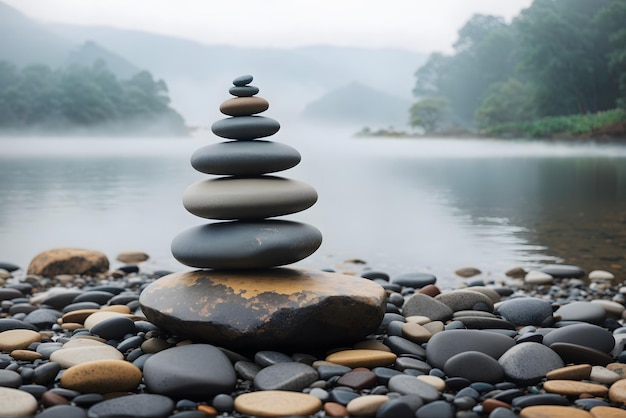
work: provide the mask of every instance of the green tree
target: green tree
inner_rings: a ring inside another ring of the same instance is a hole
[[[481,129],[489,126],[507,123],[528,121],[534,118],[534,112],[532,104],[532,92],[529,86],[514,78],[512,78],[505,82],[496,83],[490,86],[488,94],[480,106],[476,111],[476,120],[477,124]]]
[[[410,110],[410,126],[422,128],[427,133],[434,133],[446,126],[449,122],[449,112],[448,101],[442,97],[426,97],[413,104]]]
[[[626,2],[622,0],[612,0],[609,5],[602,10],[596,15],[595,22],[598,26],[606,29],[606,34],[609,45],[608,62],[608,67],[612,80],[617,92],[617,104],[626,109],[626,24]]]

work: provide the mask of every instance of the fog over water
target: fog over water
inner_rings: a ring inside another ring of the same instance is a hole
[[[574,220],[578,231],[588,237],[610,233],[626,211],[626,146],[504,141],[465,139],[414,139],[354,138],[348,130],[320,130],[305,126],[285,126],[271,139],[297,148],[303,156],[301,164],[279,175],[307,182],[317,189],[320,200],[308,210],[285,217],[317,226],[325,237],[321,249],[298,265],[317,268],[333,267],[348,259],[362,259],[371,267],[395,274],[414,271],[431,271],[443,279],[451,280],[456,267],[477,266],[486,274],[497,275],[515,266],[530,268],[565,258],[608,270],[617,256],[604,257],[605,247],[592,259],[578,256],[596,244],[588,238],[583,249],[575,246],[584,240],[569,235]],[[206,221],[188,213],[182,206],[182,193],[189,184],[209,177],[192,169],[188,160],[194,150],[220,139],[207,132],[190,139],[26,138],[5,138],[0,140],[0,193],[3,208],[0,212],[0,260],[14,262],[25,268],[33,255],[50,248],[66,246],[103,250],[113,261],[118,252],[139,248],[152,256],[148,268],[186,269],[171,257],[169,243],[178,232]]]

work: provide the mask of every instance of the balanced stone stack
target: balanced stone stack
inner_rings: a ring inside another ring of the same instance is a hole
[[[182,263],[202,270],[171,274],[152,283],[141,293],[140,304],[146,317],[164,329],[178,335],[210,342],[230,348],[251,349],[291,346],[296,347],[326,347],[354,342],[376,330],[384,315],[386,302],[384,288],[369,280],[335,273],[291,267],[279,267],[300,261],[315,252],[321,244],[322,234],[312,225],[274,218],[306,210],[317,201],[317,191],[303,182],[270,175],[296,166],[301,160],[299,152],[288,145],[260,139],[274,135],[281,127],[276,120],[258,115],[269,108],[269,102],[256,95],[260,89],[250,85],[253,76],[242,76],[235,79],[229,91],[234,97],[222,103],[219,110],[229,117],[215,122],[211,129],[217,136],[232,140],[203,147],[192,155],[191,164],[198,171],[215,177],[193,184],[184,192],[183,205],[192,214],[217,221],[191,228],[179,234],[172,242],[172,254]]]

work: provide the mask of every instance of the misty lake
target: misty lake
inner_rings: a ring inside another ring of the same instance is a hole
[[[355,138],[342,130],[313,130],[301,127],[281,130],[272,140],[292,145],[303,155],[301,164],[279,175],[307,182],[317,189],[320,198],[312,208],[284,218],[310,223],[322,231],[325,240],[318,251],[297,265],[318,268],[334,267],[348,259],[361,259],[370,267],[394,274],[428,270],[444,280],[454,280],[454,269],[471,265],[496,278],[508,269],[519,266],[533,268],[545,263],[562,262],[577,264],[588,270],[604,269],[619,273],[626,265],[626,146],[461,139],[417,139]],[[187,269],[175,261],[169,251],[170,241],[182,230],[204,222],[182,208],[182,193],[189,184],[208,177],[191,169],[188,158],[195,149],[220,139],[205,133],[189,139],[29,138],[0,138],[0,259],[26,267],[31,258],[41,251],[62,246],[91,248],[105,252],[115,265],[115,256],[121,251],[139,249],[151,255],[147,268]]]

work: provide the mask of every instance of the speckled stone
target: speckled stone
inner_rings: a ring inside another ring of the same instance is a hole
[[[543,389],[547,391],[547,392],[556,393],[569,396],[578,396],[583,393],[588,393],[597,396],[605,396],[609,390],[605,385],[584,382],[571,380],[549,380],[543,383]]]
[[[4,417],[30,417],[37,411],[38,405],[37,399],[32,395],[26,392],[17,389],[2,387],[0,387],[0,413]]]
[[[327,356],[325,361],[353,368],[360,367],[365,367],[370,369],[376,367],[387,366],[394,363],[397,357],[396,354],[388,352],[376,350],[359,349],[347,350],[338,351]]]
[[[282,220],[268,219],[270,220],[220,222],[196,226],[182,232],[175,237],[171,246],[172,253],[177,260],[184,264],[192,267],[218,269],[262,269],[291,264],[306,258],[318,249],[322,241],[322,234],[317,228],[304,223]]]
[[[234,408],[237,412],[253,416],[264,417],[299,416],[305,416],[314,414],[320,410],[322,406],[322,402],[317,398],[307,394],[285,391],[259,391],[240,395],[235,398]]]
[[[402,308],[402,312],[405,317],[414,316],[425,316],[434,321],[445,321],[452,317],[454,312],[450,307],[430,296],[419,293],[415,293],[406,300]]]
[[[500,315],[505,319],[513,324],[518,326],[522,325],[541,325],[543,321],[552,316],[553,311],[551,303],[542,299],[529,297],[518,298],[510,299],[501,303],[496,309],[496,313]]]
[[[266,111],[269,107],[269,103],[266,99],[256,96],[258,97],[239,97],[230,99],[223,102],[220,106],[220,112],[229,116],[245,116],[257,114]]]
[[[142,374],[141,370],[129,362],[122,360],[98,360],[76,365],[69,368],[62,374],[60,383],[62,387],[69,389],[76,390],[82,393],[105,393],[125,391],[134,391],[142,380]]]
[[[13,330],[9,330],[0,332],[0,352],[10,352],[19,349],[26,349],[31,344],[42,340],[42,335],[35,331],[24,329],[17,329]]]
[[[285,144],[270,141],[256,140],[254,141],[232,141],[217,143],[203,147],[195,151],[191,157],[191,165],[195,170],[208,174],[223,175],[250,176],[276,172],[286,170],[295,166],[301,161],[301,155],[297,150]]]
[[[213,133],[218,136],[229,139],[242,140],[252,140],[258,138],[267,137],[272,135],[279,131],[280,125],[278,121],[267,117],[259,116],[239,116],[218,120],[210,127]]]
[[[469,310],[475,309],[476,306],[484,306],[485,310],[491,312],[493,311],[493,303],[489,297],[481,293],[463,289],[459,289],[441,293],[435,297],[436,300],[443,303],[449,307],[454,311]]]
[[[236,372],[224,353],[216,347],[206,344],[191,344],[175,347],[161,351],[151,356],[145,363],[143,368],[144,380],[147,388],[152,393],[181,398],[202,398],[220,393],[229,393],[234,389],[236,381]]]
[[[558,354],[553,351],[549,348],[539,343],[525,342],[516,345],[505,352],[498,360],[498,361],[503,368],[507,379],[523,384],[530,384],[535,383],[542,379],[549,371],[564,367],[563,361]]]
[[[105,254],[98,251],[84,249],[66,248],[57,248],[42,252],[34,257],[31,261],[27,270],[28,274],[40,275],[47,277],[52,277],[62,274],[90,274],[106,272],[109,267],[109,261]]]
[[[314,270],[282,268],[267,270],[229,272],[225,271],[196,271],[173,274],[163,277],[151,284],[141,293],[140,302],[143,312],[151,322],[177,335],[198,338],[221,346],[266,349],[283,345],[313,347],[339,346],[361,340],[376,329],[384,314],[386,296],[383,288],[370,280],[345,275]]]
[[[196,182],[188,187],[183,194],[183,205],[191,213],[200,217],[221,220],[232,220],[236,219],[249,220],[286,215],[302,211],[312,206],[317,200],[318,195],[314,188],[307,184],[299,181],[273,176],[243,177],[223,177]]]

